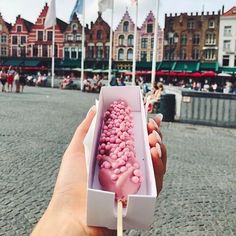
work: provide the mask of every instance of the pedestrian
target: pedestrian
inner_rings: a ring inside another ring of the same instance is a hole
[[[7,74],[7,84],[8,92],[12,92],[13,88],[14,76],[14,72],[15,74],[14,70],[11,69],[11,66],[10,66],[8,71]]]
[[[0,79],[2,86],[2,92],[6,92],[5,87],[5,85],[7,81],[7,75],[4,68],[2,68],[2,70],[0,72]]]
[[[19,83],[21,90],[22,94],[24,90],[24,86],[26,85],[26,78],[27,80],[26,74],[23,73],[21,69],[19,75]]]
[[[16,88],[15,92],[18,93],[20,92],[20,84],[19,80],[20,78],[19,73],[17,70],[14,75],[14,80]]]

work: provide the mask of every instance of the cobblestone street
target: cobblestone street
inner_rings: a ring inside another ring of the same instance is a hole
[[[70,91],[46,88],[40,88],[26,87],[24,94],[7,93],[0,93],[0,119],[1,123],[0,132],[0,235],[9,236],[20,236],[29,235],[34,225],[40,218],[49,202],[57,175],[62,156],[76,128],[98,96],[97,94],[83,93],[79,91]],[[132,230],[124,234],[128,236],[170,235],[211,236],[231,236],[236,235],[236,130],[220,128],[189,125],[177,123],[167,123],[163,122],[162,127],[165,142],[168,148],[168,166],[164,184],[164,188],[156,202],[155,220],[149,231],[143,232]]]

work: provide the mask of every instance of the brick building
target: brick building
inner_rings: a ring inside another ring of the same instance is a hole
[[[131,69],[132,65],[133,56],[134,40],[134,33],[135,25],[129,14],[127,10],[126,11],[119,24],[114,32],[113,43],[113,58],[117,63],[117,68],[122,69]],[[138,61],[138,47],[136,44],[136,58]],[[139,31],[136,33],[139,34]]]
[[[141,27],[139,32],[138,43],[138,52],[139,50],[138,56],[139,54],[138,60],[140,61],[144,61],[151,62],[153,58],[154,37],[155,23],[155,18],[151,10],[148,15],[144,21]],[[163,32],[158,24],[157,43],[157,55],[156,59],[157,61],[161,61],[163,56]]]
[[[10,39],[9,37],[11,28],[11,24],[10,24],[5,21],[4,20],[0,12],[0,57],[5,57],[9,56],[9,47]]]
[[[48,9],[48,5],[46,3],[44,7],[32,28],[31,32],[29,34],[29,38],[28,42],[29,46],[29,51],[28,56],[31,57],[47,58],[51,57],[52,53],[51,54],[52,44],[52,28],[46,29],[44,29],[44,23],[47,13]],[[66,23],[61,20],[57,18],[56,23],[57,23],[55,27],[55,57],[62,58],[63,58],[64,44],[64,33],[66,29],[67,25],[67,23]]]
[[[92,21],[90,27],[92,28],[86,32],[86,60],[91,62],[87,64],[91,64],[93,62],[98,62],[94,64],[99,64],[100,61],[102,63],[100,63],[103,67],[107,66],[107,64],[109,59],[109,55],[110,35],[110,27],[103,19],[101,13],[98,13],[98,17],[94,24]]]
[[[29,33],[31,30],[34,24],[22,18],[19,14],[16,18],[16,20],[10,32],[10,56],[15,57],[22,57],[24,58],[29,55],[29,50],[28,52],[29,47],[28,42]]]
[[[77,59],[81,59],[82,51],[82,26],[76,14],[74,14],[72,19],[70,23],[68,25],[65,32],[64,33],[64,53],[63,57],[66,59],[73,59],[73,60]]]
[[[164,44],[164,60],[199,60],[203,62],[216,62],[218,55],[218,44],[219,30],[220,10],[216,14],[214,11],[211,15],[209,12],[198,14],[199,13],[193,14],[182,13],[179,15],[175,14],[175,15],[170,14],[170,16],[165,15]]]

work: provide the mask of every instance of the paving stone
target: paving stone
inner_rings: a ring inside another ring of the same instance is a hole
[[[18,235],[22,236],[29,235],[33,227],[42,215],[49,202],[58,172],[62,156],[76,128],[86,114],[89,108],[99,95],[90,93],[83,93],[79,91],[69,91],[45,88],[26,87],[24,94],[6,93],[0,93],[0,100],[1,104],[0,113],[1,126],[0,135],[0,235],[9,236]],[[163,189],[156,202],[154,221],[149,230],[145,231],[134,230],[126,231],[124,235],[131,236],[168,235],[208,236],[236,235],[236,161],[235,156],[236,130],[176,123],[164,123],[162,125],[162,130],[168,150],[168,164]]]

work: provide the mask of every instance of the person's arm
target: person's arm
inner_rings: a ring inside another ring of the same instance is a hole
[[[74,236],[78,235],[85,236],[97,236],[116,235],[116,231],[100,227],[87,227],[86,222],[87,188],[87,178],[86,165],[83,142],[84,138],[85,137],[96,112],[95,107],[92,107],[87,116],[77,129],[63,157],[56,183],[51,201],[44,214],[36,226],[30,236]],[[153,130],[157,130],[157,139],[160,144],[157,149],[155,149],[151,152],[156,180],[158,195],[160,192],[162,187],[163,177],[165,172],[166,160],[166,152],[164,144],[160,141],[162,136],[159,129],[160,121],[160,117],[157,117],[155,121],[151,119],[147,126],[148,131],[150,134]],[[161,147],[162,157],[159,155]]]

